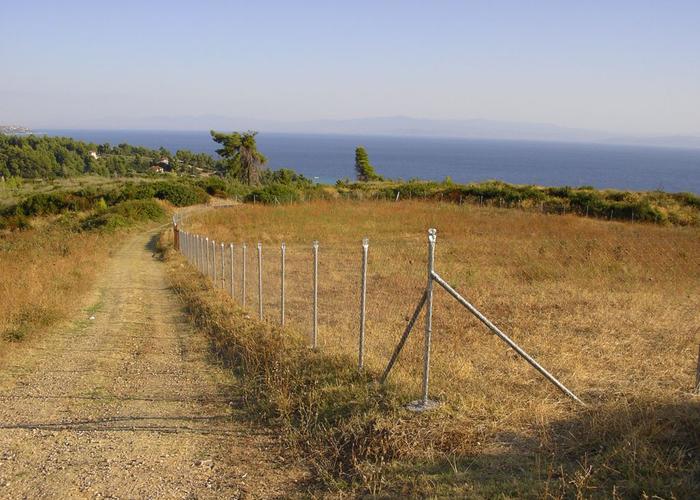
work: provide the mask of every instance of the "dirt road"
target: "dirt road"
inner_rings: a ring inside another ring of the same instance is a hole
[[[286,464],[274,439],[266,432],[245,423],[237,399],[235,381],[209,357],[206,339],[189,328],[177,297],[167,288],[164,265],[152,257],[153,232],[132,237],[115,255],[96,289],[91,306],[68,328],[61,328],[18,348],[0,364],[0,497],[178,498],[237,497],[268,498],[293,494],[305,475],[301,469]]]

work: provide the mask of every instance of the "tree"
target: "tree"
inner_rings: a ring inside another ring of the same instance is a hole
[[[368,155],[364,147],[360,146],[355,149],[355,168],[358,181],[364,182],[371,181],[380,181],[384,178],[377,174],[374,168],[369,161]]]
[[[212,130],[210,132],[213,140],[224,147],[216,150],[217,154],[226,160],[226,169],[228,175],[237,179],[244,183],[251,185],[260,183],[261,171],[267,161],[265,156],[257,150],[255,138],[258,132],[250,131],[243,133],[234,132],[230,134],[221,133]]]

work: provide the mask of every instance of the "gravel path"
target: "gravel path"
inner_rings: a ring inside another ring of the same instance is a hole
[[[70,327],[57,330],[17,348],[0,363],[0,496],[6,498],[42,497],[55,498],[233,498],[246,497],[265,498],[294,495],[306,472],[281,458],[278,444],[270,434],[245,422],[237,401],[235,380],[209,357],[206,339],[190,329],[177,298],[166,286],[165,265],[153,258],[151,247],[154,233],[134,236],[119,249],[95,291],[91,306]]]

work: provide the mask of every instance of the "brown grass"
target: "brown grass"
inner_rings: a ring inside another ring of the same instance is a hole
[[[431,395],[444,403],[440,410],[420,417],[399,412],[385,424],[391,431],[395,459],[386,466],[357,466],[366,491],[439,494],[528,496],[687,495],[700,488],[700,404],[691,395],[697,354],[700,301],[700,232],[696,229],[620,223],[445,204],[320,202],[288,207],[245,206],[208,212],[191,220],[188,228],[220,241],[249,242],[248,298],[251,311],[256,303],[254,242],[264,243],[264,309],[270,324],[278,319],[279,241],[287,241],[288,334],[306,338],[310,330],[311,240],[320,240],[320,351],[351,361],[356,357],[359,293],[360,242],[363,235],[370,238],[367,339],[367,364],[371,375],[382,370],[425,283],[425,229],[438,228],[437,271],[590,406],[582,410],[567,400],[441,290],[436,293]],[[390,379],[398,399],[405,402],[419,395],[422,329],[419,324]]]
[[[0,283],[0,344],[5,343],[0,349],[5,350],[7,342],[21,341],[72,315],[83,305],[81,300],[91,288],[100,271],[106,265],[111,249],[120,242],[116,233],[92,232],[76,232],[68,230],[53,219],[33,219],[33,229],[20,232],[4,232],[0,234],[0,268],[2,272]]]

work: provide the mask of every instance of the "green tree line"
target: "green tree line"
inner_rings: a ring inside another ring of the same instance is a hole
[[[221,167],[212,157],[204,153],[196,153],[186,150],[179,150],[174,154],[163,148],[156,150],[124,143],[117,145],[88,143],[65,137],[53,137],[32,135],[26,136],[0,135],[0,174],[5,177],[46,178],[71,177],[86,174],[109,176],[126,176],[148,172],[153,164],[164,158],[168,160],[175,172],[195,175],[200,171],[211,171]]]

